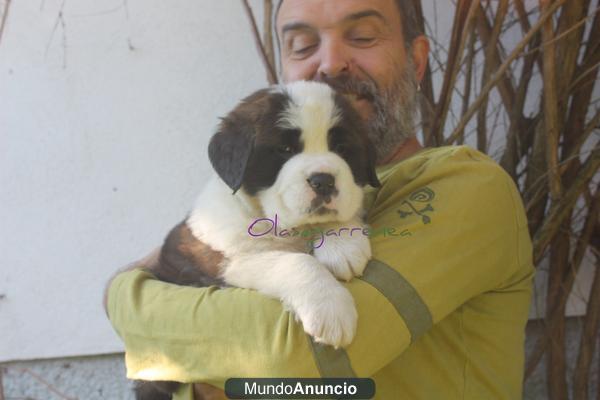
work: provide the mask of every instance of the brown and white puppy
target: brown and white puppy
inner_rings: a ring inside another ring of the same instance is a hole
[[[297,233],[307,228],[324,230],[362,227],[363,185],[379,186],[375,171],[375,154],[367,138],[361,118],[346,99],[325,84],[303,81],[261,90],[244,99],[221,123],[209,146],[209,158],[217,174],[209,180],[188,217],[171,231],[161,251],[160,263],[152,270],[158,278],[173,283],[196,286],[227,285],[254,289],[279,299],[302,323],[305,331],[317,341],[337,347],[348,345],[354,337],[357,319],[353,298],[337,279],[348,280],[361,275],[371,255],[368,238],[362,234],[330,236],[317,248],[307,248],[307,237],[302,235],[251,235],[250,227],[256,231],[268,231],[270,220],[277,218],[278,230]]]

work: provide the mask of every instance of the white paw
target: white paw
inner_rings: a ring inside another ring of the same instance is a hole
[[[333,236],[327,237],[321,246],[314,249],[314,255],[336,278],[348,281],[357,276],[361,276],[367,264],[371,257],[371,249],[369,240],[367,236],[360,234],[351,236]]]
[[[295,307],[296,314],[303,324],[305,332],[314,337],[315,341],[321,343],[333,346],[337,348],[346,346],[351,343],[354,337],[358,318],[353,298],[347,289],[337,282],[335,284],[317,292],[310,293],[306,293],[304,298],[300,307]]]

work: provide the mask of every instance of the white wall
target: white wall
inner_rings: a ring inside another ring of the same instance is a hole
[[[205,146],[219,119],[243,96],[267,84],[240,1],[138,0],[71,1],[55,0],[13,0],[0,48],[0,239],[2,255],[0,270],[0,361],[116,352],[123,349],[101,309],[103,285],[114,270],[159,245],[170,227],[184,217],[210,170]]]
[[[211,169],[206,157],[206,144],[218,121],[240,98],[267,84],[240,0],[171,0],[167,2],[154,0],[13,0],[3,38],[0,42],[0,188],[0,361],[122,352],[122,345],[112,330],[101,307],[103,286],[113,271],[159,245],[169,228],[184,216]],[[444,45],[449,38],[454,8],[438,2],[423,2],[426,17],[439,23],[437,35]],[[581,275],[568,306],[568,315],[583,314],[592,270],[589,264]],[[544,268],[538,271],[538,307],[532,307],[531,318],[543,315]],[[261,0],[251,0],[252,6],[259,7]],[[6,0],[0,0],[0,14]]]

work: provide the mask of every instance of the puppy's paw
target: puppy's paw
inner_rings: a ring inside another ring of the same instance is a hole
[[[314,255],[336,278],[347,281],[351,280],[354,276],[361,276],[367,264],[371,257],[371,249],[369,240],[367,236],[361,234],[350,236],[335,236],[327,237],[322,246],[314,249]]]
[[[303,305],[295,309],[297,316],[303,324],[305,332],[314,337],[315,341],[321,343],[331,345],[336,348],[340,347],[344,347],[351,343],[354,337],[358,318],[353,298],[347,289],[337,282],[334,285],[318,292],[309,293],[305,293],[306,298],[302,301]]]

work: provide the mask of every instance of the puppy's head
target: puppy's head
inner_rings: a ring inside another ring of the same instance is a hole
[[[291,226],[332,221],[345,221],[353,217],[362,205],[362,185],[379,186],[375,171],[375,152],[367,138],[361,118],[344,97],[336,93],[326,84],[302,81],[261,90],[244,99],[232,112],[223,119],[218,130],[209,143],[209,157],[214,168],[224,182],[235,192],[240,189],[248,195],[258,197],[267,216],[277,215],[283,226]]]

